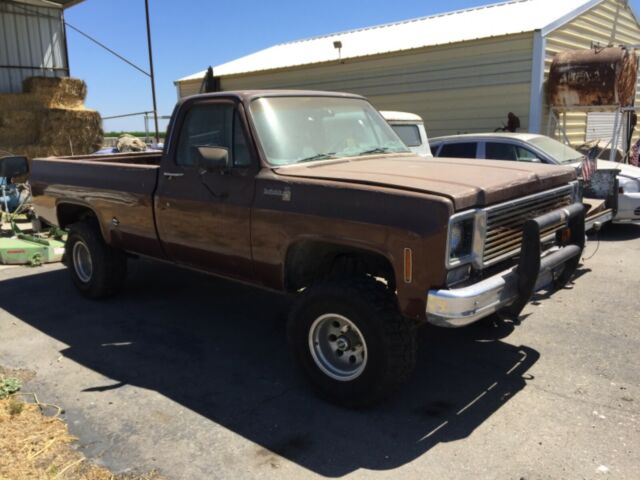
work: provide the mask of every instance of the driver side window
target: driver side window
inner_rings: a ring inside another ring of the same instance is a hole
[[[197,147],[202,146],[224,147],[228,149],[231,155],[234,105],[225,103],[195,105],[189,110],[182,125],[176,156],[176,164],[183,166],[196,166],[198,159]]]

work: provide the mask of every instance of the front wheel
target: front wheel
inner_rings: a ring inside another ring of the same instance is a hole
[[[124,253],[109,246],[104,241],[98,226],[88,221],[72,224],[65,247],[65,262],[70,272],[73,283],[83,296],[93,299],[103,298],[113,295],[121,288],[126,276],[126,257]]]
[[[321,396],[334,403],[350,407],[360,407],[378,402],[394,391],[410,376],[415,364],[415,328],[413,322],[401,316],[397,309],[394,298],[384,286],[372,279],[330,281],[308,289],[301,296],[292,310],[288,325],[288,338],[296,360],[313,387]]]

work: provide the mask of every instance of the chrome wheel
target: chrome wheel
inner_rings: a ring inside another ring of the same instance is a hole
[[[93,265],[89,249],[83,241],[78,241],[73,245],[72,254],[73,268],[79,280],[84,283],[88,283],[91,279],[93,272]]]
[[[324,373],[335,380],[344,381],[350,381],[360,376],[366,367],[367,361],[367,350],[366,343],[362,334],[355,324],[350,320],[342,315],[330,313],[318,317],[313,323],[309,331],[308,341],[311,354],[318,368]]]

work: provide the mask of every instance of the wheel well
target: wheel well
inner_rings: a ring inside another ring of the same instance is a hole
[[[57,216],[60,229],[61,228],[65,228],[76,222],[89,219],[97,221],[97,218],[94,212],[89,207],[73,204],[62,204],[57,207]]]
[[[371,276],[384,279],[392,290],[395,290],[395,277],[394,270],[390,262],[386,257],[379,253],[344,245],[318,241],[301,241],[290,247],[286,257],[285,270],[285,286],[288,291],[295,292],[320,280],[336,276],[344,277]]]

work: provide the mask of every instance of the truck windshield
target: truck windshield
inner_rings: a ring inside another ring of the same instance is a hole
[[[250,108],[259,139],[269,163],[273,165],[287,165],[311,161],[385,153],[408,152],[407,148],[382,117],[368,102],[360,99],[335,97],[265,97],[254,100],[251,104]]]
[[[529,142],[543,151],[554,160],[560,164],[569,164],[580,161],[584,158],[584,154],[581,153],[554,139],[544,136],[530,138]]]

